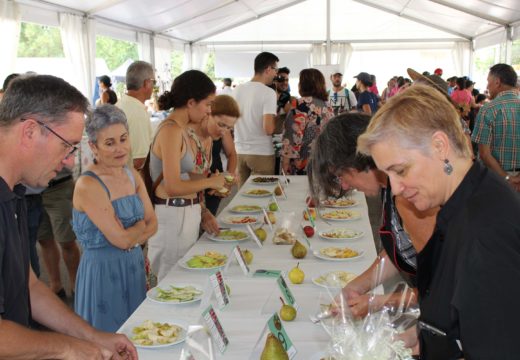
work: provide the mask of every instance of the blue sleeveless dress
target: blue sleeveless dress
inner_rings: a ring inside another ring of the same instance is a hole
[[[74,308],[76,313],[97,329],[109,332],[116,332],[146,297],[146,287],[143,252],[140,246],[127,250],[123,250],[112,245],[88,217],[85,213],[73,209],[72,225],[83,251],[78,270],[75,291],[76,291]],[[137,193],[112,200],[112,205],[117,216],[126,229],[144,218],[144,207]],[[90,176],[98,180],[111,198],[109,190],[100,178],[94,172],[87,171],[81,176]],[[125,168],[128,175],[135,186],[135,180],[131,171]]]

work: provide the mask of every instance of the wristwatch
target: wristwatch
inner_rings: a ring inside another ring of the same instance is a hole
[[[504,181],[509,181],[510,179],[510,175],[506,175],[504,179],[506,180]]]

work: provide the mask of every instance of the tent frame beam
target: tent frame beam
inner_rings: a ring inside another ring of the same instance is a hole
[[[193,20],[194,19],[201,17],[219,9],[224,8],[237,2],[239,2],[239,0],[228,0],[226,2],[204,10],[199,12],[187,19],[183,19],[183,20],[168,24],[157,30],[158,33],[168,32],[170,29],[175,27],[186,23]]]
[[[440,38],[418,39],[412,39],[376,39],[368,40],[364,39],[352,40],[336,40],[332,41],[333,44],[342,43],[358,44],[385,43],[437,43],[470,42],[470,40],[453,38]],[[287,45],[324,44],[327,42],[323,40],[275,40],[271,41],[202,41],[197,44],[210,46],[229,45]]]
[[[443,0],[429,0],[429,1],[451,9],[455,10],[489,21],[494,23],[498,25],[504,26],[508,25],[508,23],[499,18],[494,17],[471,9],[465,8],[456,4]]]
[[[411,21],[448,33],[459,37],[468,40],[473,40],[470,36],[451,30],[450,29],[430,22],[419,19],[413,16],[407,15],[402,12],[395,11],[387,8],[383,6],[364,0],[351,0],[353,1],[369,7],[371,7],[379,10]]]
[[[219,34],[224,32],[246,24],[277,12],[293,6],[308,0],[295,0],[283,5],[272,9],[264,13],[259,14],[255,16],[237,23],[230,25],[218,30],[211,32],[191,41],[190,44],[202,42],[201,41],[208,38]]]

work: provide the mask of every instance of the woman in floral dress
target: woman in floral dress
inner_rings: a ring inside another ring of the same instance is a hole
[[[321,129],[334,115],[333,110],[328,102],[328,94],[326,90],[325,78],[319,70],[310,68],[301,71],[299,81],[299,92],[301,96],[297,101],[296,106],[289,113],[286,118],[282,144],[281,160],[282,168],[287,174],[300,175],[306,174],[306,168],[314,139],[319,135]]]

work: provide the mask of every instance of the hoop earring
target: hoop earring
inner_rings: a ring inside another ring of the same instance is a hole
[[[446,160],[445,158],[444,163],[444,169],[443,169],[446,174],[450,176],[453,171],[453,167],[447,158]]]

